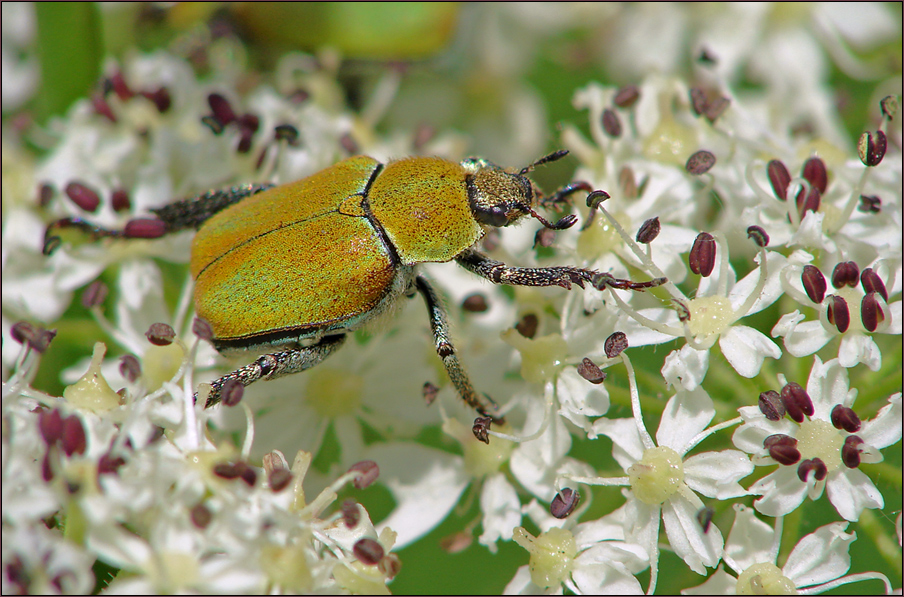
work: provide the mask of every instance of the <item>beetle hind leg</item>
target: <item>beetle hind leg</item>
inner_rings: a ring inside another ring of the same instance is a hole
[[[426,279],[419,275],[415,279],[416,289],[420,292],[424,299],[430,314],[430,321],[436,350],[441,359],[452,382],[462,399],[470,406],[484,416],[492,418],[494,422],[500,424],[504,423],[504,419],[499,413],[498,405],[486,395],[479,395],[474,389],[456,354],[449,335],[449,328],[445,312],[438,294]]]
[[[280,352],[263,355],[253,362],[211,382],[211,390],[204,408],[210,407],[220,402],[222,389],[229,380],[236,380],[245,387],[261,379],[269,380],[304,371],[320,363],[338,349],[345,342],[346,334],[338,334],[325,337],[315,344]]]

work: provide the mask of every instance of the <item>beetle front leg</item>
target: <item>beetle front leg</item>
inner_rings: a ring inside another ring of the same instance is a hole
[[[418,275],[415,280],[416,287],[423,297],[430,314],[430,321],[437,353],[440,357],[452,382],[462,399],[470,406],[484,416],[492,418],[495,423],[504,424],[504,418],[498,414],[498,405],[486,395],[478,395],[474,389],[456,354],[449,335],[449,329],[445,310],[438,295],[434,289],[423,276]]]
[[[339,348],[344,342],[346,338],[345,334],[326,336],[315,344],[286,351],[263,355],[253,362],[211,382],[211,390],[204,408],[210,407],[220,402],[222,389],[229,380],[236,380],[245,387],[261,379],[270,380],[287,375],[301,372],[319,364]]]
[[[574,283],[583,288],[585,282],[591,282],[598,273],[592,270],[568,266],[558,266],[538,268],[511,267],[502,262],[497,261],[474,249],[468,249],[455,258],[458,263],[468,270],[494,283],[521,286],[560,286],[569,290]]]
[[[460,265],[472,272],[494,283],[521,286],[559,286],[569,290],[574,283],[583,288],[586,281],[599,290],[610,287],[622,290],[644,291],[661,285],[667,281],[664,277],[642,282],[615,278],[609,274],[571,266],[554,266],[542,268],[533,268],[511,267],[502,262],[496,261],[473,249],[469,249],[455,258]]]

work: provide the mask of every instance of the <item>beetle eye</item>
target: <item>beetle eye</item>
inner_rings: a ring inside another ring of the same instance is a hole
[[[472,203],[471,208],[475,219],[482,224],[497,227],[505,227],[510,221],[506,211],[499,206],[488,207]]]

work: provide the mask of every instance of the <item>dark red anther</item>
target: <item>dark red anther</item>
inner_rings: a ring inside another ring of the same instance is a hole
[[[425,402],[428,406],[433,403],[436,399],[439,391],[439,388],[434,384],[428,381],[429,382],[425,382],[422,388],[422,394]]]
[[[841,450],[841,457],[842,461],[847,468],[858,468],[861,462],[861,446],[865,443],[862,439],[855,435],[849,435],[845,440]]]
[[[249,487],[253,487],[255,485],[257,478],[257,473],[252,467],[245,462],[241,461],[234,463],[239,476]]]
[[[877,298],[878,293],[874,292],[870,292],[864,296],[861,302],[861,319],[864,329],[870,332],[875,332],[880,324],[885,320],[885,314]]]
[[[860,279],[861,285],[865,293],[876,292],[888,303],[888,293],[885,284],[876,272],[871,268],[866,268],[860,275]]]
[[[661,225],[658,217],[654,217],[645,221],[637,232],[636,239],[637,242],[643,244],[649,244],[658,236],[661,230]]]
[[[130,383],[134,383],[141,376],[141,369],[139,361],[134,355],[127,354],[120,357],[119,373]]]
[[[796,206],[799,217],[803,219],[807,211],[818,212],[821,202],[821,193],[815,186],[811,185],[809,191],[805,196],[803,188],[799,191],[796,197]]]
[[[763,248],[767,247],[769,243],[769,237],[765,230],[761,226],[752,225],[747,228],[747,236],[756,243],[758,247]]]
[[[838,329],[839,333],[846,332],[850,324],[850,311],[846,301],[842,297],[835,295],[829,295],[826,314],[828,321]]]
[[[476,417],[472,426],[472,432],[476,439],[486,444],[489,444],[489,433],[492,422],[492,417]]]
[[[126,211],[131,208],[131,201],[128,192],[124,189],[119,188],[113,191],[111,198],[111,205],[114,211],[119,212]]]
[[[859,212],[868,213],[881,213],[881,199],[877,196],[872,196],[860,195],[860,203],[857,208]]]
[[[124,227],[123,233],[126,238],[155,239],[163,236],[167,233],[166,223],[162,220],[155,218],[137,218],[128,221]]]
[[[38,413],[38,426],[43,440],[49,446],[53,445],[63,437],[63,419],[59,409],[45,410]]]
[[[127,101],[134,97],[135,93],[130,89],[121,72],[117,71],[109,78],[110,86],[120,100]]]
[[[225,479],[230,480],[238,478],[242,472],[241,468],[237,467],[235,463],[229,462],[222,462],[214,465],[212,471],[215,476]]]
[[[97,93],[92,96],[91,101],[94,112],[106,118],[112,123],[116,123],[117,119],[110,106],[103,94]]]
[[[463,299],[462,306],[463,310],[473,313],[481,313],[486,312],[489,308],[486,298],[482,293],[471,293]]]
[[[580,376],[591,383],[596,384],[600,384],[604,382],[607,376],[591,359],[584,357],[580,365],[577,366],[577,370]]]
[[[195,527],[199,529],[204,529],[209,525],[212,520],[212,513],[203,503],[199,503],[190,509],[190,520]]]
[[[628,342],[626,334],[617,330],[607,338],[604,344],[604,350],[608,358],[615,358],[628,348]]]
[[[54,477],[54,473],[50,450],[48,449],[43,457],[41,467],[42,479],[46,482],[52,481]]]
[[[383,547],[378,541],[370,538],[362,538],[355,543],[353,547],[353,552],[358,561],[366,565],[374,565],[378,564],[385,554]]]
[[[880,102],[880,106],[883,117],[889,120],[893,120],[897,113],[899,105],[897,97],[894,95],[887,95]]]
[[[350,467],[349,472],[357,472],[362,473],[354,479],[353,484],[357,489],[363,489],[375,482],[379,475],[379,467],[376,462],[369,460],[364,460],[355,464]]]
[[[559,519],[567,518],[574,510],[580,502],[581,498],[580,493],[569,488],[564,488],[558,492],[550,504],[550,512],[553,517]]]
[[[764,441],[764,447],[772,458],[781,465],[789,466],[795,464],[801,460],[801,454],[797,446],[797,439],[783,434],[775,434],[767,437]]]
[[[232,407],[238,405],[242,400],[244,392],[244,385],[238,380],[233,378],[226,381],[220,389],[221,402],[228,407]]]
[[[812,476],[818,481],[824,480],[828,472],[825,464],[820,458],[814,458],[802,461],[801,461],[798,467],[798,477],[803,482],[807,482],[812,472]]]
[[[818,157],[812,157],[804,163],[802,170],[802,177],[809,182],[812,187],[816,188],[819,192],[820,196],[824,195],[828,186],[828,173],[824,162]]]
[[[832,284],[837,290],[845,286],[856,287],[860,274],[859,267],[852,261],[838,263],[835,267],[832,274]]]
[[[74,454],[84,454],[87,447],[87,440],[84,428],[78,416],[73,414],[63,420],[62,438],[62,447],[67,456],[71,456]]]
[[[689,255],[689,265],[692,272],[705,277],[711,276],[714,268],[716,256],[716,243],[713,235],[707,232],[700,232],[696,238]]]
[[[706,150],[699,150],[690,156],[687,161],[685,168],[690,174],[697,175],[701,175],[709,171],[716,164],[716,158],[714,154]]]
[[[39,185],[38,192],[38,204],[41,208],[48,206],[54,196],[55,192],[53,185],[46,182]]]
[[[806,293],[810,300],[817,304],[821,304],[824,298],[827,287],[826,279],[820,270],[816,266],[810,265],[806,265],[803,269],[801,281]]]
[[[165,323],[158,322],[151,325],[145,334],[148,341],[157,346],[166,346],[172,343],[176,336],[175,332],[171,326]]]
[[[170,108],[172,104],[171,96],[167,88],[161,87],[154,91],[142,91],[140,94],[152,102],[160,113],[166,113]]]
[[[97,192],[80,182],[69,182],[65,188],[65,193],[80,209],[90,212],[96,212],[100,204],[100,198]]]
[[[781,393],[782,400],[790,414],[790,410],[789,403],[793,403],[796,410],[809,417],[814,415],[814,408],[812,400],[806,390],[799,384],[795,382],[790,382],[783,387]],[[803,420],[792,416],[795,421],[800,422]]]
[[[638,87],[634,85],[629,85],[619,89],[616,93],[613,99],[613,103],[620,108],[629,108],[635,105],[640,96],[640,92]]]
[[[100,280],[96,280],[90,284],[83,293],[81,299],[82,305],[88,309],[101,306],[104,302],[108,294],[108,288],[104,282]]]
[[[208,321],[200,317],[195,317],[192,324],[192,331],[199,339],[210,341],[213,337],[213,332],[212,327]]]
[[[279,141],[285,141],[290,145],[294,146],[298,144],[299,132],[297,128],[290,124],[282,124],[275,127],[274,132],[275,139]]]
[[[227,99],[222,94],[213,93],[208,96],[208,103],[213,113],[214,117],[219,124],[225,126],[233,122],[237,119],[236,115]]]
[[[779,160],[771,160],[767,166],[767,174],[774,193],[776,197],[782,200],[786,200],[788,190],[791,180],[791,176],[786,166]]]
[[[786,408],[780,397],[779,393],[774,390],[767,390],[760,394],[758,400],[758,405],[761,412],[768,420],[773,421],[781,420],[785,416]]]
[[[268,485],[273,493],[279,493],[285,489],[293,479],[293,474],[288,469],[280,468],[271,471],[268,477]]]
[[[350,499],[346,499],[341,505],[340,509],[343,521],[347,528],[352,529],[359,523],[361,517],[360,514],[360,510],[356,502]]]
[[[861,421],[853,409],[839,404],[832,409],[830,417],[833,426],[838,429],[853,433],[857,432],[861,427]]]
[[[606,108],[603,112],[602,117],[602,125],[603,129],[607,135],[613,138],[617,138],[621,136],[622,132],[622,128],[620,120],[616,112],[610,108]]]
[[[115,456],[109,452],[103,455],[102,455],[98,462],[98,474],[117,474],[119,468],[125,464],[125,459],[121,456]]]
[[[515,326],[515,329],[524,337],[531,339],[535,336],[538,330],[539,322],[538,317],[532,313],[526,313]]]
[[[884,157],[887,149],[887,139],[885,133],[880,130],[862,133],[858,143],[858,153],[861,160],[865,165],[872,167],[879,165]]]

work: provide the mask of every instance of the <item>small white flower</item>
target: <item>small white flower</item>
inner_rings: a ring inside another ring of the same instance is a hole
[[[725,545],[723,560],[734,572],[734,576],[720,568],[704,584],[681,591],[686,595],[729,594],[791,594],[797,591],[818,594],[839,586],[867,579],[880,579],[885,583],[887,592],[891,593],[891,585],[883,574],[867,573],[844,576],[851,566],[850,545],[856,538],[856,533],[845,533],[848,523],[833,523],[821,527],[801,539],[788,556],[782,569],[776,565],[781,540],[782,518],[777,518],[774,529],[756,517],[753,510],[740,504],[735,504],[735,521]]]
[[[739,411],[745,423],[736,430],[732,440],[736,446],[753,455],[756,465],[782,464],[779,469],[756,482],[750,489],[751,494],[763,496],[754,503],[758,511],[771,516],[783,516],[798,508],[806,497],[817,500],[826,489],[830,501],[842,517],[850,521],[857,521],[864,508],[883,508],[884,499],[869,477],[858,468],[861,462],[881,462],[882,456],[879,450],[899,442],[902,435],[901,393],[894,394],[873,419],[861,422],[852,409],[858,391],[849,389],[847,370],[834,359],[824,363],[815,356],[806,391],[798,384],[786,384],[782,391],[782,398],[792,419],[769,420],[759,407],[742,407]]]

